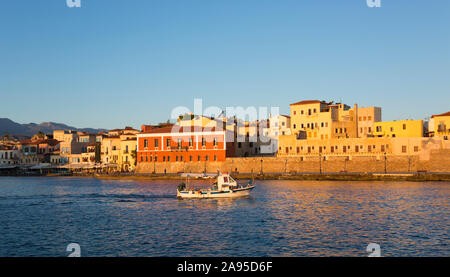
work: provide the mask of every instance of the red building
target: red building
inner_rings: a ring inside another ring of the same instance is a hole
[[[233,140],[227,142],[227,131],[213,128],[191,127],[185,127],[173,126],[175,127],[152,128],[148,128],[142,132],[137,134],[137,159],[138,163],[163,162],[185,162],[224,161],[226,157],[234,156],[234,144]]]

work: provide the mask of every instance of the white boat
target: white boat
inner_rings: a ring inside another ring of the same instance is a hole
[[[219,173],[217,180],[210,189],[197,189],[187,187],[185,183],[180,184],[177,189],[177,197],[182,198],[231,198],[247,196],[249,195],[251,190],[254,188],[253,181],[251,181],[247,184],[242,185],[237,183],[229,174],[223,174]]]

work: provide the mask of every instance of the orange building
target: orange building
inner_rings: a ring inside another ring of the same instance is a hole
[[[218,161],[224,161],[226,157],[234,156],[234,136],[227,131],[214,128],[191,127],[189,126],[183,127],[176,126],[172,127],[166,127],[149,129],[137,134],[137,163],[164,162],[195,162]]]

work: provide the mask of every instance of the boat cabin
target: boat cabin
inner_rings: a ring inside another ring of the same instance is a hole
[[[236,187],[237,185],[237,183],[230,175],[226,174],[222,174],[218,176],[217,185],[218,183],[218,190],[221,191],[225,190],[229,190],[229,187]]]

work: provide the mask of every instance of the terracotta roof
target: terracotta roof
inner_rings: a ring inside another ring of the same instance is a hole
[[[44,144],[48,144],[52,146],[59,144],[60,142],[56,140],[52,139],[45,139],[33,140],[30,139],[23,141],[19,144],[26,145],[31,145]]]
[[[312,104],[319,103],[328,104],[324,101],[318,100],[305,100],[298,102],[297,102],[289,105],[297,105]]]
[[[165,133],[170,133],[174,132],[175,133],[196,132],[210,132],[221,131],[225,131],[224,129],[212,127],[191,126],[184,126],[178,127],[180,126],[175,126],[173,127],[165,127],[152,129],[146,132],[142,132],[139,134],[144,134]]]
[[[434,115],[432,115],[431,118],[445,116],[450,116],[450,111],[445,113]]]
[[[286,115],[280,115],[288,118],[290,118],[292,116]]]

